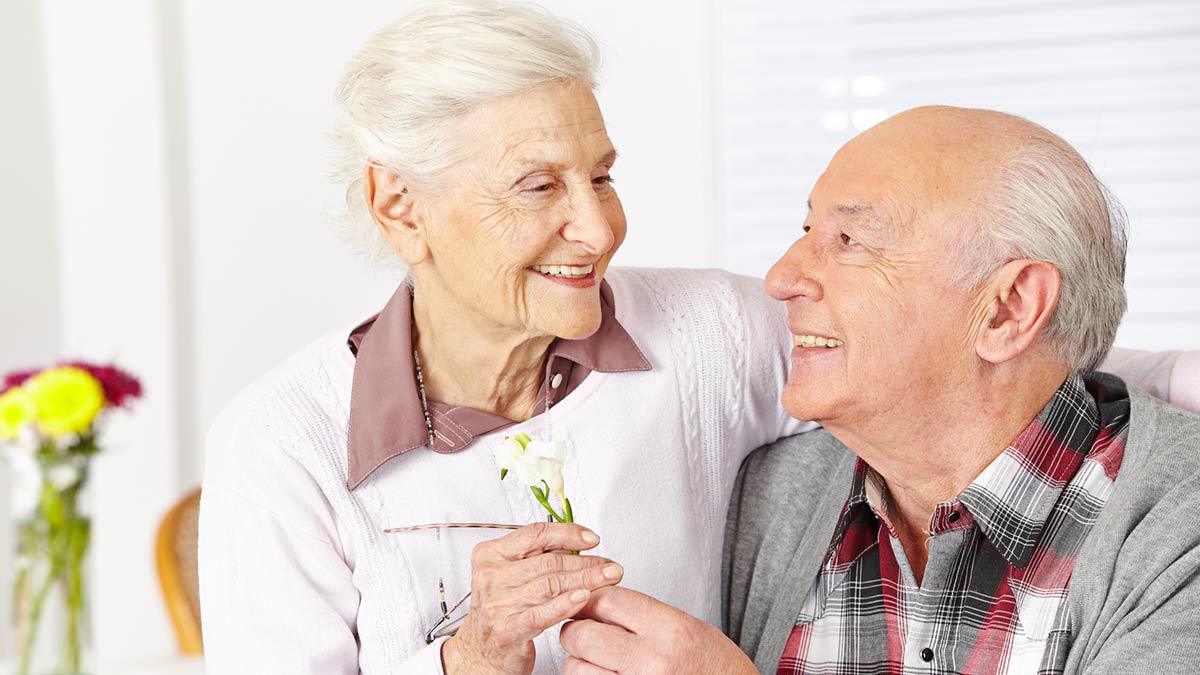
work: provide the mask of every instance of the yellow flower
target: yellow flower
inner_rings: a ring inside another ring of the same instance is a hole
[[[28,392],[21,387],[14,387],[0,396],[0,441],[16,439],[22,427],[34,419],[36,408],[34,403]]]
[[[37,423],[43,433],[54,438],[70,434],[81,434],[90,427],[99,411],[103,409],[105,402],[102,386],[92,375],[81,369],[70,367],[61,367],[44,371],[30,379],[24,386],[29,392],[35,406]]]

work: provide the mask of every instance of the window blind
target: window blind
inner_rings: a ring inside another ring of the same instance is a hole
[[[727,268],[760,276],[799,234],[808,191],[838,147],[861,130],[898,111],[926,103],[991,108],[1025,116],[1059,134],[1076,147],[1126,208],[1131,226],[1127,274],[1130,309],[1118,339],[1127,347],[1200,349],[1200,0],[1013,0],[964,3],[947,0],[892,2],[785,3],[762,0],[718,1],[718,124]]]

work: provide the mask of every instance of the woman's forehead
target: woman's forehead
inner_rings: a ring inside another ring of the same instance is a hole
[[[613,145],[608,136],[602,115],[591,91],[585,86],[560,83],[553,83],[482,105],[465,116],[458,130],[459,141],[468,143],[467,152],[479,159],[495,164],[497,169],[509,169],[529,164],[556,164],[573,165],[582,161],[596,162],[613,153]]]

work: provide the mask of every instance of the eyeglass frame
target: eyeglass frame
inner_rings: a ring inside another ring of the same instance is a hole
[[[444,577],[439,574],[438,583],[439,604],[442,614],[435,624],[423,635],[427,646],[442,637],[453,636],[466,618],[466,614],[451,621],[451,615],[472,596],[470,590],[449,608],[445,600]],[[522,525],[491,523],[433,523],[402,527],[388,528],[382,531],[386,534],[431,530],[456,529],[493,529],[514,530],[519,529]],[[548,516],[547,521],[552,522],[552,518]],[[448,621],[450,625],[444,626]]]

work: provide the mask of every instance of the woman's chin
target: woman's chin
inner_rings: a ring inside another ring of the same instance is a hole
[[[563,339],[572,340],[578,340],[587,338],[594,334],[599,328],[601,320],[598,301],[594,309],[578,308],[575,312],[568,309],[552,317],[547,317],[548,321],[547,332]]]

